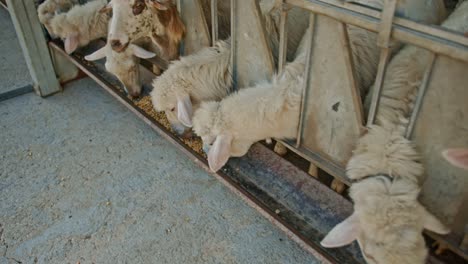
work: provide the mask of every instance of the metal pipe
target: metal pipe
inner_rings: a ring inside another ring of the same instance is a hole
[[[278,72],[282,73],[285,63],[286,63],[287,51],[287,43],[288,29],[287,25],[288,13],[288,9],[283,2],[282,7],[280,21],[280,29],[279,27],[280,35],[279,51],[278,66]]]
[[[419,29],[424,29],[425,32],[409,28],[393,23],[392,38],[396,40],[424,48],[439,54],[443,54],[451,58],[468,62],[468,44],[466,44],[466,40],[461,43],[453,40],[458,38],[447,39],[439,35],[433,35],[433,33],[441,32],[436,30],[430,30],[430,26],[425,26],[419,25]],[[351,9],[343,4],[338,4],[334,5],[317,0],[285,0],[286,3],[306,9],[314,13],[330,17],[336,20],[374,32],[379,32],[380,19],[371,15]],[[445,36],[451,35],[457,36],[457,34],[445,32]],[[400,22],[405,19],[399,19]],[[368,9],[362,7],[363,10]],[[415,25],[410,23],[407,24]]]
[[[217,4],[217,0],[211,0],[211,20],[212,38],[212,45],[214,46],[216,42],[218,39],[218,16],[217,12],[218,12]]]
[[[232,72],[232,79],[233,81],[232,88],[233,92],[238,90],[237,83],[237,63],[236,59],[237,45],[237,33],[236,29],[237,23],[237,0],[231,0],[231,4],[230,2],[231,8],[231,54],[230,61]]]
[[[375,120],[377,112],[378,107],[380,102],[381,93],[383,86],[385,73],[387,67],[391,52],[391,48],[383,48],[381,52],[375,84],[372,96],[371,103],[367,120],[367,127],[373,124]]]
[[[311,70],[311,64],[313,53],[313,45],[315,32],[316,20],[316,15],[311,12],[309,20],[309,27],[311,31],[311,34],[308,45],[304,75],[304,81],[302,94],[300,106],[300,112],[297,136],[296,139],[296,148],[300,148],[303,134],[304,130],[304,126],[305,120],[306,102],[309,92],[310,88]]]
[[[436,59],[437,56],[435,54],[431,54],[430,62],[429,63],[428,67],[425,72],[422,82],[419,88],[416,100],[410,118],[408,125],[406,128],[405,135],[406,138],[410,139],[414,130],[415,125],[423,102],[424,96],[426,92],[430,82],[432,75],[433,66],[434,66]]]

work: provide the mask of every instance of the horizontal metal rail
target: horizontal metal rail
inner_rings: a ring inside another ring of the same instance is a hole
[[[457,60],[468,62],[468,40],[461,35],[433,27],[417,23],[401,18],[397,18],[393,21],[392,32],[392,38],[402,42],[411,44]],[[285,0],[286,3],[305,9],[317,14],[327,16],[350,25],[356,26],[377,33],[379,32],[380,19],[377,11],[367,8],[359,6],[351,9],[350,4],[345,4],[341,2],[328,0],[327,1],[313,0]]]

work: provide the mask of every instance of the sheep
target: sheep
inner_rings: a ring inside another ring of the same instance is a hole
[[[219,101],[202,102],[193,117],[193,131],[201,137],[204,144],[204,148],[208,153],[208,160],[211,171],[216,172],[226,163],[230,156],[236,157],[245,155],[252,144],[260,140],[271,138],[295,138],[297,130],[300,102],[304,84],[302,75],[304,71],[306,59],[306,42],[310,38],[311,30],[307,30],[294,61],[286,65],[283,73],[274,76],[272,81],[259,84],[251,88],[241,90]]]
[[[104,37],[106,37],[107,33],[108,24],[110,17],[108,14],[100,11],[107,5],[107,0],[95,0],[82,5],[76,5],[69,10],[68,12],[55,15],[49,22],[49,27],[52,33],[58,37],[64,39],[65,51],[70,54],[76,50],[76,48],[85,46],[94,40]]]
[[[165,111],[169,121],[175,132],[182,135],[191,125],[192,121],[192,113],[198,106],[201,101],[220,100],[228,95],[232,85],[231,66],[229,62],[230,54],[230,39],[224,41],[220,41],[213,47],[207,47],[192,55],[182,58],[178,61],[174,61],[166,72],[154,80],[153,85],[153,90],[151,94],[154,108],[158,111]],[[295,8],[294,14],[288,21],[291,27],[290,36],[291,43],[288,47],[289,52],[292,53],[296,50],[300,40],[304,33],[308,19],[307,14]],[[262,11],[264,11],[264,21],[269,21],[266,28],[269,38],[278,38],[279,34],[274,33],[280,21],[274,19],[281,10],[278,6],[273,6],[267,1],[262,1],[260,6]]]
[[[384,128],[375,124],[368,128],[368,133],[361,137],[347,166],[347,175],[354,182],[350,188],[350,196],[354,202],[354,213],[330,231],[320,243],[325,247],[341,247],[357,240],[365,260],[369,263],[424,263],[427,256],[427,251],[422,233],[424,228],[439,234],[446,234],[451,231],[417,201],[423,174],[423,168],[420,158],[412,142],[402,136],[403,126],[396,126]]]
[[[50,21],[55,15],[66,12],[72,8],[73,6],[78,4],[78,0],[46,0],[39,5],[37,10],[38,14],[39,21],[44,25],[49,33],[55,38],[55,35],[50,27]]]
[[[129,44],[143,37],[149,37],[159,49],[158,55],[165,60],[171,60],[175,59],[179,56],[178,47],[185,33],[185,27],[178,13],[176,6],[169,1],[139,0],[114,0],[108,5],[112,10],[113,16],[109,27],[108,40],[113,50],[117,52],[123,52]]]
[[[156,53],[146,50],[135,44],[130,44],[126,50],[120,53],[113,51],[108,43],[104,47],[85,57],[86,60],[93,61],[101,59],[105,57],[106,59],[105,67],[107,71],[115,75],[123,85],[126,93],[135,98],[139,96],[141,92],[140,74],[139,63],[139,58],[147,59],[156,56]]]
[[[192,109],[196,109],[199,102],[207,100],[220,100],[227,95],[232,84],[232,79],[230,67],[230,40],[223,40],[218,42],[212,47],[206,47],[195,54],[180,58],[180,60],[173,62],[167,71],[153,82],[154,89],[151,93],[152,102],[154,107],[157,111],[165,111],[167,117],[174,131],[181,135],[185,130],[185,126],[191,127]],[[200,79],[198,76],[204,76]],[[179,119],[181,123],[177,122]]]
[[[406,46],[394,57],[388,67],[382,92],[381,102],[375,125],[369,127],[368,133],[361,137],[347,166],[347,176],[354,182],[350,189],[350,195],[354,202],[355,212],[347,219],[333,228],[320,243],[325,247],[340,247],[357,240],[366,261],[370,263],[424,263],[427,255],[427,250],[421,233],[424,228],[440,234],[445,234],[450,231],[435,217],[426,210],[417,200],[423,180],[423,167],[419,155],[415,150],[413,143],[403,137],[408,115],[431,55],[429,51],[412,46]],[[468,27],[468,2],[464,3],[441,26],[454,30],[464,32]],[[468,153],[459,150],[443,152],[448,159],[461,158]],[[455,164],[459,166],[467,166],[458,159]]]
[[[126,1],[118,0],[113,0],[103,11],[108,12],[112,10],[113,16],[111,20],[108,40],[108,44],[93,54],[86,56],[87,60],[95,60],[101,58],[102,53],[106,55],[106,69],[113,74],[124,84],[124,88],[131,97],[138,97],[141,92],[141,87],[139,77],[139,73],[138,58],[133,57],[132,51],[127,52],[126,50],[130,43],[137,44],[143,41],[151,47],[149,53],[156,53],[162,58],[166,60],[171,60],[178,57],[178,46],[185,32],[185,28],[181,21],[176,9],[174,5],[169,2],[155,2],[153,1],[148,4],[141,0]],[[116,36],[121,36],[118,30],[123,29],[130,30],[128,35],[125,33],[121,34],[127,38],[125,42],[115,39]],[[155,64],[152,69],[155,74],[159,74],[160,70]]]
[[[442,152],[443,157],[452,165],[463,169],[468,170],[468,149],[466,148],[453,148],[451,149],[447,149]]]

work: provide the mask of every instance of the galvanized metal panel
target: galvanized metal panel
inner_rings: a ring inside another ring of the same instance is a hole
[[[441,157],[441,150],[450,147],[468,147],[468,91],[467,87],[468,81],[468,64],[445,57],[438,57],[435,62],[430,82],[425,95],[412,137],[424,158],[424,163],[426,170],[427,178],[424,184],[421,199],[424,205],[446,223],[450,223],[456,233],[461,235],[468,220],[468,203],[466,203],[468,196],[468,173],[449,164]]]
[[[348,49],[344,48],[345,38],[345,27],[339,22],[324,16],[317,16],[315,24],[312,52],[312,60],[310,66],[310,77],[307,96],[305,104],[305,117],[301,147],[305,148],[310,151],[319,153],[331,161],[344,167],[350,157],[356,141],[360,134],[362,126],[362,114],[360,110],[359,100],[355,100],[357,93],[353,74],[351,68],[351,56]]]
[[[13,23],[29,70],[34,83],[34,87],[37,93],[42,96],[47,96],[60,91],[61,89],[60,85],[57,79],[42,28],[38,18],[34,1],[22,0],[7,0],[8,8],[10,12]]]
[[[200,0],[179,0],[181,17],[186,27],[186,34],[183,43],[183,55],[191,54],[199,50],[204,47],[209,46],[211,41],[210,35],[208,27],[202,7]]]
[[[233,15],[232,19],[233,23],[232,40],[233,43],[232,48],[233,70],[236,83],[236,87],[246,87],[254,85],[259,80],[270,80],[274,70],[274,63],[271,50],[266,37],[261,11],[257,0],[245,0],[243,1],[232,1],[231,7]]]

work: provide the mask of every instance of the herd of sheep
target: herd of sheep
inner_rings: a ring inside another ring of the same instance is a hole
[[[39,19],[51,36],[63,39],[66,52],[71,53],[96,39],[107,38],[106,46],[87,56],[87,60],[106,59],[105,67],[121,81],[130,97],[140,97],[139,58],[160,57],[171,62],[169,68],[161,74],[161,70],[155,66],[152,71],[159,76],[154,80],[151,94],[153,106],[157,111],[164,111],[174,131],[181,135],[191,129],[202,138],[210,168],[216,172],[232,157],[244,156],[254,142],[271,138],[294,139],[297,135],[308,43],[312,29],[308,28],[309,15],[306,11],[294,7],[289,14],[288,62],[283,70],[271,79],[232,93],[231,45],[229,35],[229,1],[219,0],[218,9],[219,30],[221,38],[216,44],[184,57],[179,57],[179,47],[186,30],[175,5],[169,0],[96,0],[81,5],[77,0],[46,0],[38,8]],[[432,53],[416,46],[394,43],[393,55],[386,72],[379,109],[374,123],[360,139],[346,168],[347,175],[353,182],[349,193],[354,202],[354,214],[332,229],[322,242],[323,247],[340,247],[357,240],[367,263],[424,263],[428,254],[421,231],[425,229],[441,234],[447,234],[450,230],[418,202],[422,182],[423,168],[420,156],[412,142],[404,137],[404,130]],[[357,27],[347,26],[357,83],[366,110],[369,105],[377,70],[380,51],[376,44],[377,35]],[[447,17],[443,0],[407,0],[398,2],[397,14],[425,24],[436,24],[453,31],[468,32],[468,1],[461,1],[455,11]],[[272,47],[274,59],[278,59],[279,28],[281,8],[274,0],[261,0],[260,7],[269,43]],[[468,149],[449,149],[442,154],[449,162],[458,167],[468,169]],[[208,19],[210,12],[210,0],[203,0],[201,5]],[[370,0],[375,7],[382,7],[384,0]]]

